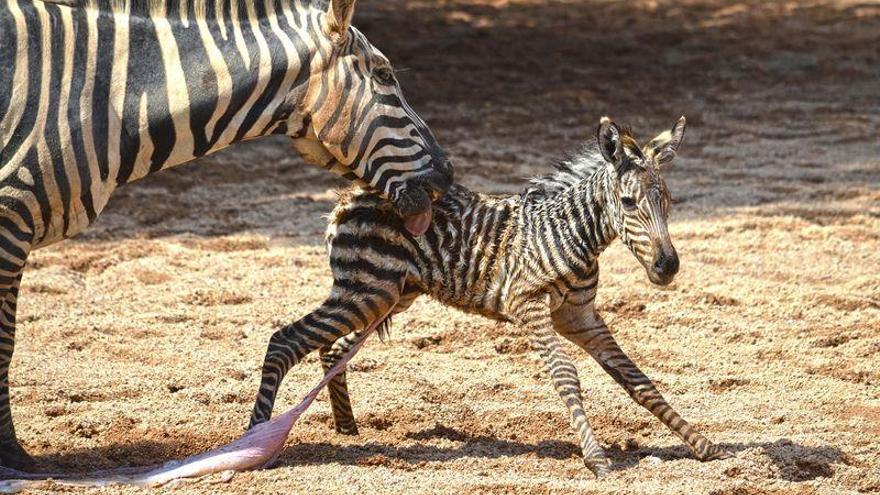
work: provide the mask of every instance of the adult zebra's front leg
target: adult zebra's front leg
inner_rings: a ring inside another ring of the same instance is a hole
[[[731,453],[715,445],[698,432],[669,405],[650,380],[621,349],[611,334],[606,324],[595,310],[593,301],[594,293],[580,292],[570,294],[564,304],[553,313],[553,324],[559,333],[589,353],[612,378],[627,391],[632,398],[655,416],[685,442],[700,461],[707,461],[732,457]]]
[[[250,422],[249,428],[270,419],[278,388],[287,372],[306,355],[315,350],[329,347],[340,338],[363,330],[386,316],[399,299],[400,287],[388,283],[381,287],[369,287],[356,283],[352,285],[337,280],[329,297],[323,304],[306,316],[274,333],[270,340],[262,370],[262,380]]]
[[[23,234],[18,231],[12,232],[15,226],[0,226],[0,466],[19,469],[31,467],[34,462],[20,445],[16,437],[10,405],[9,371],[15,344],[17,300],[23,267],[29,250],[29,244],[21,240]]]
[[[553,382],[554,387],[569,410],[571,427],[578,433],[585,466],[591,470],[597,477],[602,477],[610,472],[610,464],[601,446],[596,439],[583,407],[582,392],[577,370],[553,330],[548,307],[542,303],[532,305],[524,305],[520,308],[518,317],[529,332],[531,345],[542,357]]]

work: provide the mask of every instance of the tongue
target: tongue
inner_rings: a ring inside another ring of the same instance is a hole
[[[407,230],[412,234],[416,236],[420,236],[426,232],[430,225],[432,220],[432,209],[429,208],[426,212],[410,216],[404,219],[404,223]]]

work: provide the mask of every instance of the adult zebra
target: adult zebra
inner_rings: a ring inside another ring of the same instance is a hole
[[[226,0],[0,0],[0,359],[0,466],[25,467],[30,460],[16,439],[9,404],[8,371],[14,348],[16,301],[22,270],[29,252],[79,233],[95,219],[116,187],[241,141],[269,134],[288,134],[306,160],[373,188],[392,200],[414,234],[422,233],[430,224],[431,199],[440,196],[452,182],[452,167],[425,124],[404,101],[389,62],[351,23],[355,0]]]

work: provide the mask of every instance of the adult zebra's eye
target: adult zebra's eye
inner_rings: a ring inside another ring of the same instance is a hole
[[[373,75],[377,81],[381,84],[386,85],[393,85],[395,82],[395,77],[392,69],[385,67],[381,67],[373,70]]]
[[[633,210],[637,208],[637,204],[635,200],[633,198],[629,197],[621,197],[621,203],[625,210]]]

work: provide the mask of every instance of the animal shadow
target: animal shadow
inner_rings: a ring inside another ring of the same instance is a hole
[[[347,465],[380,465],[396,469],[413,470],[429,462],[446,462],[463,458],[499,458],[531,455],[543,458],[579,462],[580,450],[576,443],[556,440],[544,440],[534,443],[498,438],[486,435],[474,435],[459,429],[441,424],[414,432],[405,433],[404,438],[418,442],[402,446],[389,443],[372,441],[360,444],[341,445],[329,442],[305,442],[288,445],[274,466],[322,465],[332,463]],[[88,472],[98,469],[125,467],[138,470],[137,466],[147,466],[185,457],[196,453],[191,446],[206,443],[202,441],[187,442],[185,438],[166,442],[147,441],[115,444],[93,449],[81,449],[62,453],[36,456],[40,469],[59,470],[74,476],[76,472]],[[805,446],[783,438],[770,442],[738,443],[724,443],[718,445],[736,454],[757,447],[777,466],[780,479],[798,482],[833,476],[835,464],[851,464],[848,456],[838,448],[827,446]],[[682,445],[663,447],[643,447],[633,450],[624,450],[615,444],[605,449],[612,462],[612,470],[619,471],[634,468],[646,457],[655,457],[665,461],[693,459],[690,449]],[[459,443],[454,446],[431,445],[431,440],[444,439]],[[5,477],[0,470],[0,480]]]

